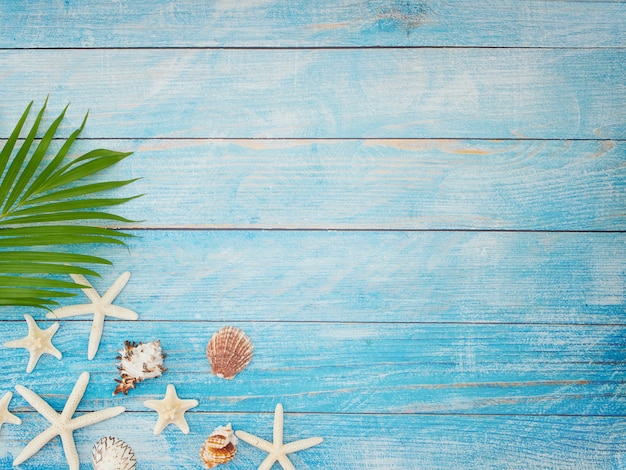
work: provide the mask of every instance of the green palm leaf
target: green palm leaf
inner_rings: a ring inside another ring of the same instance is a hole
[[[132,221],[106,211],[110,207],[121,204],[135,198],[98,197],[100,193],[120,188],[137,180],[95,182],[89,181],[94,176],[128,157],[131,153],[118,152],[105,149],[95,149],[73,159],[68,158],[69,151],[84,127],[86,120],[66,139],[54,156],[49,155],[49,148],[64,117],[67,107],[43,133],[35,146],[47,99],[26,136],[18,147],[19,138],[33,103],[29,104],[0,152],[0,306],[19,306],[49,308],[58,303],[53,299],[75,295],[75,290],[84,287],[68,280],[52,279],[50,275],[84,274],[98,276],[92,265],[112,264],[107,259],[71,252],[74,244],[124,244],[123,239],[131,235],[112,229],[88,225],[87,221],[99,220]]]

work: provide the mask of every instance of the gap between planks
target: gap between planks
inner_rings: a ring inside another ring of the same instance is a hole
[[[348,50],[365,50],[369,49],[384,50],[432,50],[445,49],[450,50],[454,49],[465,50],[587,50],[591,51],[598,50],[626,50],[626,46],[466,46],[458,45],[450,46],[442,45],[420,46],[379,46],[373,45],[371,46],[272,46],[146,46],[122,46],[100,47],[79,46],[67,47],[40,46],[36,47],[0,47],[0,51],[46,51],[50,50],[61,51],[95,51],[118,50],[126,51],[141,50],[157,51],[162,50],[195,50],[210,51],[231,50],[240,51],[244,50],[259,51],[283,51]]]
[[[560,322],[556,323],[544,322],[536,322],[528,321],[524,322],[516,321],[507,322],[499,321],[386,321],[343,321],[320,320],[316,321],[306,320],[253,320],[245,319],[229,322],[240,324],[244,323],[251,324],[289,324],[312,325],[323,324],[340,325],[389,325],[393,324],[400,325],[439,325],[462,326],[474,325],[478,326],[482,325],[489,326],[525,326],[570,327],[582,328],[591,327],[625,327],[626,323],[570,323]],[[144,323],[197,323],[222,325],[228,322],[218,319],[214,320],[186,319],[138,319]],[[92,323],[93,319],[70,318],[66,318],[62,321]],[[0,319],[1,323],[23,323],[24,319]],[[58,319],[41,318],[37,320],[37,323],[55,323]],[[106,322],[123,323],[128,321],[108,317]]]
[[[343,412],[331,411],[327,412],[319,411],[290,411],[286,410],[284,414],[296,416],[334,416],[357,417],[411,416],[418,417],[458,417],[477,418],[500,417],[510,418],[511,417],[529,417],[536,418],[553,417],[560,418],[619,419],[624,418],[624,415],[593,414],[555,413],[480,413],[444,412]],[[196,411],[192,409],[185,412],[191,414],[210,416],[233,415],[243,416],[248,415],[262,415],[273,416],[275,411]],[[12,412],[16,412],[22,415],[37,415],[40,413],[29,408],[30,409],[16,407]],[[128,410],[123,413],[127,414],[152,415],[155,411],[147,409],[145,410]],[[88,408],[77,408],[76,413],[84,413],[94,411],[94,409]]]
[[[626,230],[600,229],[495,229],[487,228],[465,229],[441,228],[379,228],[357,227],[346,228],[332,227],[258,227],[216,226],[212,225],[192,226],[150,226],[127,225],[123,226],[106,226],[113,230],[152,231],[205,231],[262,232],[367,232],[385,232],[400,233],[404,232],[429,233],[556,233],[591,234],[598,233],[617,234],[626,233]]]

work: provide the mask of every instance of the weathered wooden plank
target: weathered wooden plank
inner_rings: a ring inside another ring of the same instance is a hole
[[[144,411],[143,400],[160,398],[167,383],[174,383],[180,394],[199,399],[197,411],[263,412],[279,401],[292,411],[364,413],[415,413],[601,415],[626,415],[626,371],[620,366],[626,333],[624,326],[519,325],[312,323],[241,323],[234,320],[228,323],[242,328],[255,344],[255,354],[249,367],[231,381],[212,376],[205,352],[207,342],[224,324],[209,322],[108,322],[97,356],[91,363],[86,360],[90,321],[62,322],[54,343],[65,356],[61,362],[48,355],[31,374],[24,373],[28,357],[27,350],[0,348],[0,361],[3,365],[0,390],[12,390],[16,384],[50,390],[58,388],[58,374],[77,376],[86,369],[92,373],[91,389],[84,397],[82,409],[122,405],[133,411]],[[165,365],[168,369],[163,377],[141,383],[127,395],[112,395],[118,376],[115,356],[126,340],[149,341],[159,339],[166,354]],[[0,322],[0,343],[26,335],[25,322]],[[54,407],[62,407],[65,399],[56,392],[44,392]],[[14,406],[20,408],[29,406],[21,397],[14,397]]]
[[[573,469],[622,468],[626,449],[626,427],[623,418],[555,417],[529,416],[439,416],[308,414],[291,413],[285,409],[285,442],[318,435],[325,438],[323,444],[289,456],[297,469],[403,469],[424,468],[432,469],[473,468],[541,469],[548,468]],[[171,425],[159,436],[152,435],[156,414],[128,412],[109,421],[77,431],[75,437],[83,468],[89,469],[91,447],[100,437],[113,434],[127,441],[135,450],[139,468],[204,469],[198,454],[204,440],[215,427],[231,422],[234,428],[248,431],[268,440],[272,440],[272,414],[226,414],[192,413],[187,415],[191,430],[187,436]],[[18,413],[25,423],[20,426],[5,425],[2,429],[3,444],[0,448],[0,466],[10,469],[13,459],[33,436],[45,427],[45,419],[28,413]],[[57,438],[19,468],[37,470],[62,468],[64,462],[60,443]],[[241,442],[235,458],[225,469],[256,469],[267,454]]]
[[[119,195],[147,194],[117,209],[119,213],[134,220],[141,220],[140,227],[181,228],[394,229],[626,230],[626,143],[606,141],[364,140],[178,140],[88,141],[76,145],[76,154],[100,147],[136,152],[134,156],[103,176],[107,178],[143,178],[136,183],[122,190]]]
[[[371,137],[470,138],[623,138],[625,131],[625,50],[511,49],[375,49],[289,50],[58,50],[0,51],[0,87],[12,91],[3,99],[0,122],[3,137],[7,137],[29,98],[40,100],[51,93],[51,105],[59,108],[69,101],[81,104],[79,110],[91,109],[90,121],[84,137],[140,138],[145,137],[256,137],[345,138]],[[83,114],[78,112],[66,120],[65,131],[80,124]]]
[[[622,233],[352,232],[249,231],[137,231],[127,250],[119,247],[76,248],[84,252],[107,257],[113,261],[113,268],[102,268],[103,278],[91,280],[103,293],[122,271],[129,270],[133,276],[119,298],[121,304],[138,310],[143,320],[178,319],[228,321],[233,319],[272,321],[486,322],[575,323],[623,324],[625,302],[626,236]],[[3,310],[3,318],[21,319],[23,310]],[[82,302],[81,296],[64,304]]]
[[[157,6],[149,0],[71,2],[58,0],[51,2],[18,2],[3,0],[0,4],[0,12],[3,22],[0,32],[0,47],[302,47],[383,46],[591,47],[625,46],[626,6],[618,2],[576,1],[526,1],[502,0],[485,2],[432,0],[422,1],[377,0],[373,1],[326,0],[313,2],[278,0],[258,2],[199,2],[192,0],[160,1]]]

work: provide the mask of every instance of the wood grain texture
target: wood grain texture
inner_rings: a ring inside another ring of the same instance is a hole
[[[6,138],[30,97],[43,100],[48,92],[53,98],[51,106],[61,107],[71,101],[92,112],[84,137],[140,138],[145,137],[253,137],[348,138],[371,137],[468,138],[592,138],[623,138],[625,127],[625,50],[527,49],[440,49],[268,50],[0,50],[0,87],[12,91],[2,100],[0,126]],[[66,121],[65,126],[79,127],[83,112]]]
[[[99,147],[135,152],[134,156],[102,177],[119,179],[142,178],[138,182],[120,191],[119,195],[147,194],[119,208],[119,213],[133,220],[146,219],[133,226],[162,228],[388,229],[622,230],[626,228],[626,144],[622,141],[516,141],[420,140],[250,140],[183,140],[83,141],[74,147],[77,154]]]
[[[625,326],[409,324],[321,323],[228,322],[246,331],[256,348],[252,363],[231,382],[211,375],[205,351],[208,340],[225,324],[210,321],[196,322],[174,320],[167,322],[108,322],[97,356],[92,362],[86,362],[87,342],[91,325],[88,321],[62,321],[54,343],[64,356],[62,362],[46,355],[31,374],[24,373],[28,357],[27,351],[2,348],[0,352],[4,373],[0,381],[0,390],[11,390],[17,385],[55,391],[59,386],[58,372],[69,378],[87,369],[92,375],[90,386],[81,403],[82,411],[121,405],[132,411],[146,411],[142,400],[162,398],[167,383],[174,383],[179,396],[198,399],[200,404],[193,412],[260,412],[271,410],[278,401],[293,412],[339,413],[478,414],[519,415],[533,414],[550,415],[621,416],[626,410],[623,388],[626,383],[624,366]],[[166,355],[165,366],[168,370],[159,378],[143,382],[127,394],[112,396],[118,377],[115,356],[126,340],[146,342],[159,339]],[[16,339],[26,323],[1,322],[0,342]],[[65,397],[48,392],[45,396],[56,409],[63,408]],[[11,402],[16,409],[29,409],[29,405],[18,394]]]
[[[337,321],[409,322],[624,324],[626,253],[626,237],[620,233],[520,233],[424,232],[226,231],[136,231],[128,250],[119,247],[81,248],[86,254],[105,255],[114,262],[113,267],[102,269],[103,278],[91,280],[102,294],[123,271],[129,270],[133,276],[116,302],[139,312],[141,320],[254,321]],[[21,320],[23,311],[17,309],[4,313],[4,318]],[[76,300],[66,300],[63,304],[83,303],[85,297],[81,294]]]
[[[509,416],[437,416],[322,414],[305,414],[291,413],[285,409],[285,440],[293,440],[322,434],[326,440],[320,445],[289,456],[298,469],[343,469],[420,468],[436,469],[463,468],[501,468],[525,470],[530,469],[555,468],[572,470],[618,468],[622,467],[626,445],[626,426],[622,418]],[[80,430],[75,434],[83,469],[89,469],[91,446],[102,436],[110,435],[112,431],[132,446],[143,468],[204,469],[198,455],[202,443],[215,427],[231,422],[234,429],[242,429],[270,440],[272,436],[272,414],[194,413],[188,419],[192,431],[186,436],[170,425],[160,436],[153,436],[152,430],[156,421],[156,413],[125,413],[109,421]],[[34,434],[46,426],[43,418],[27,413],[17,413],[24,421],[23,426],[3,426],[3,445],[0,449],[0,465],[10,469],[12,460]],[[59,445],[49,445],[18,468],[26,470],[57,470],[63,459]],[[239,443],[236,458],[224,468],[241,470],[257,468],[266,454],[244,443]]]
[[[552,47],[622,47],[626,45],[622,27],[626,19],[626,6],[619,2],[575,1],[523,1],[505,0],[473,1],[425,0],[421,1],[377,0],[372,1],[324,0],[309,2],[302,0],[281,0],[246,2],[221,1],[213,2],[200,2],[192,0],[160,1],[138,0],[74,2],[60,0],[44,2],[18,2],[3,0],[0,4],[0,13],[3,23],[0,33],[0,47],[297,47],[413,46]]]
[[[297,469],[620,469],[626,467],[626,329],[625,47],[626,1],[410,0],[230,1],[64,0],[18,2],[0,0],[0,138],[7,138],[29,99],[41,104],[50,93],[48,121],[70,101],[71,106],[59,135],[69,135],[90,109],[90,118],[75,151],[103,147],[136,153],[104,176],[111,179],[144,178],[113,196],[147,193],[120,210],[137,221],[128,248],[80,246],[77,250],[113,260],[92,283],[102,294],[123,270],[133,274],[115,303],[138,311],[139,321],[107,321],[96,360],[87,361],[88,317],[63,321],[54,341],[65,357],[44,356],[32,374],[26,374],[27,351],[0,346],[0,396],[21,384],[32,388],[60,410],[79,374],[87,369],[93,378],[78,413],[123,404],[130,412],[75,433],[84,470],[93,444],[101,436],[115,434],[135,448],[140,469],[201,469],[198,451],[212,429],[225,423],[270,439],[274,406],[284,403],[286,440],[322,435],[324,444],[292,456]],[[142,383],[127,396],[113,396],[116,355],[124,340],[147,341],[160,338],[168,355],[164,377]],[[233,382],[212,377],[204,352],[209,337],[226,323],[242,327],[256,344],[253,362]],[[155,413],[142,406],[143,399],[163,397],[167,383],[174,383],[181,398],[197,398],[201,405],[186,415],[192,431],[187,436],[172,426],[154,437]],[[14,457],[47,423],[15,392],[10,408],[24,420],[23,426],[3,425],[0,433],[0,468],[10,468]],[[26,335],[25,312],[47,327],[43,312],[5,308],[0,321],[0,344]],[[56,470],[66,465],[58,438],[19,468]],[[265,454],[241,442],[236,459],[226,469],[256,469]],[[82,293],[64,305],[86,301]]]

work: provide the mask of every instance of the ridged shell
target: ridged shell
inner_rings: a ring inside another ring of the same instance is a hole
[[[211,372],[219,377],[231,380],[249,364],[252,358],[253,352],[253,347],[252,343],[246,334],[238,328],[231,326],[225,326],[213,335],[207,346],[206,352],[211,368]]]
[[[234,434],[230,423],[227,425],[216,428],[206,440],[203,445],[200,451],[200,457],[208,468],[213,468],[220,464],[226,463],[233,459],[236,453],[236,449],[237,439]]]
[[[107,436],[109,437],[103,437],[97,441],[92,450],[92,463],[94,470],[136,470],[136,459],[133,451],[127,443],[115,437]]]

